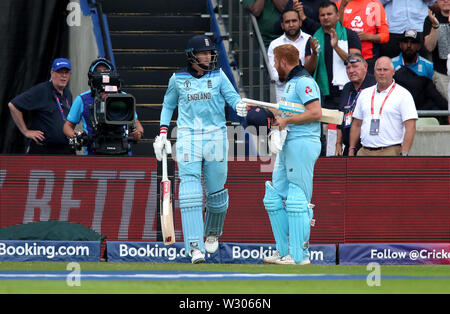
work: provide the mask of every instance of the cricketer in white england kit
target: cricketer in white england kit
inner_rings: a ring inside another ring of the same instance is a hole
[[[313,176],[314,166],[320,154],[321,149],[320,134],[320,121],[308,122],[310,123],[289,124],[286,128],[288,132],[283,148],[277,156],[272,177],[272,183],[266,181],[266,193],[264,199],[264,204],[269,216],[276,244],[276,248],[281,256],[291,255],[296,264],[309,259],[309,249],[310,223],[312,216],[312,209],[308,206],[311,202],[313,186]],[[288,80],[281,100],[306,105],[314,101],[320,101],[320,89],[314,80],[303,67],[297,66],[288,74]]]
[[[172,75],[164,98],[161,115],[161,126],[169,126],[173,112],[178,106],[176,153],[176,160],[179,171],[180,182],[179,189],[179,198],[182,220],[184,241],[187,255],[192,249],[197,248],[205,253],[203,237],[211,233],[221,235],[226,212],[228,207],[228,192],[224,187],[227,177],[227,156],[228,146],[225,107],[227,103],[235,110],[237,104],[241,102],[241,98],[227,77],[221,69],[210,71],[201,76],[189,65],[188,67]],[[206,208],[205,223],[203,222],[202,209],[203,194],[201,178],[202,174],[202,166],[206,193]]]

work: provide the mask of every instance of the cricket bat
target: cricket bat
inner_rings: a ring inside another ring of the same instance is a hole
[[[304,105],[290,102],[282,101],[278,104],[266,102],[245,98],[243,98],[242,101],[244,103],[255,105],[267,108],[274,109],[285,112],[301,114],[306,110]],[[341,125],[344,115],[341,111],[322,108],[322,117],[320,121],[325,123]]]
[[[163,149],[162,164],[162,179],[160,185],[160,209],[161,227],[164,245],[169,245],[175,243],[175,236],[173,220],[172,194],[171,191],[171,182],[168,178],[167,161],[167,154],[165,149]]]

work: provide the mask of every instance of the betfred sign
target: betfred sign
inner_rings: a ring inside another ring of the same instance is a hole
[[[157,166],[156,159],[151,158],[127,157],[89,157],[19,156],[2,156],[0,167],[0,227],[37,221],[45,221],[52,220],[76,222],[88,227],[109,238],[123,239],[134,238],[150,240],[156,240],[157,184]]]

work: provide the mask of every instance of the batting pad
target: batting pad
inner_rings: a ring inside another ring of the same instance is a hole
[[[229,203],[228,190],[224,188],[224,190],[211,194],[207,197],[206,202],[205,227],[204,233],[206,237],[211,234],[215,234],[217,236],[222,236],[224,222]]]
[[[288,254],[288,234],[289,230],[288,225],[288,220],[285,208],[284,207],[282,199],[277,192],[273,187],[271,181],[266,181],[265,185],[266,189],[265,195],[263,201],[265,208],[268,213],[269,219],[271,223],[273,233],[276,244],[276,248],[280,255],[284,256]]]
[[[308,204],[305,193],[301,189],[300,187],[290,182],[288,196],[286,202],[286,208],[289,226],[289,253],[297,264],[310,256],[304,256],[304,248],[305,238],[309,236],[310,221],[308,211]]]
[[[202,212],[203,192],[200,180],[192,177],[182,178],[179,187],[179,199],[184,241],[186,252],[189,253],[194,248],[190,243],[197,243],[197,248],[204,253],[205,253],[203,237],[203,217]]]

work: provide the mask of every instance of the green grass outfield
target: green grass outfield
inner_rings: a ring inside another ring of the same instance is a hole
[[[240,280],[214,281],[210,280],[190,281],[154,281],[150,280],[122,281],[99,281],[83,279],[80,286],[69,287],[65,280],[0,280],[0,294],[23,293],[29,294],[38,293],[68,293],[72,294],[81,293],[109,293],[184,294],[296,294],[309,293],[320,294],[324,293],[341,294],[366,293],[373,294],[382,293],[421,294],[428,293],[439,294],[450,294],[450,265],[418,265],[404,266],[380,265],[380,271],[381,277],[380,286],[368,286],[366,279],[327,280]],[[340,265],[322,266],[318,265],[300,266],[223,264],[202,264],[196,265],[177,263],[111,263],[99,262],[97,263],[80,263],[81,272],[86,271],[203,271],[250,273],[309,274],[342,274],[367,276],[371,271],[364,266],[348,266]],[[0,271],[66,271],[68,263],[50,262],[0,262]],[[383,276],[402,276],[425,277],[416,279],[383,279]],[[444,279],[429,279],[428,277],[447,277]]]

